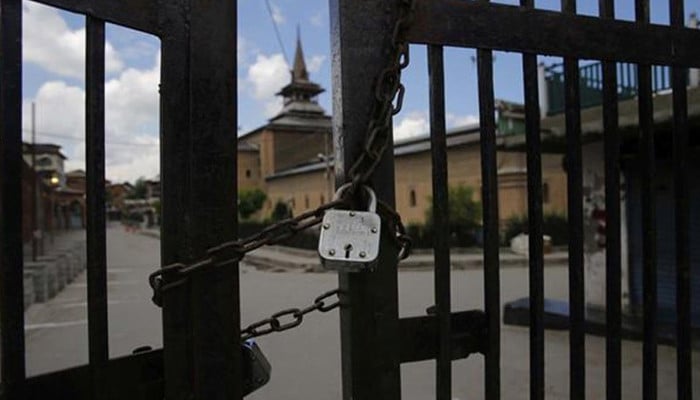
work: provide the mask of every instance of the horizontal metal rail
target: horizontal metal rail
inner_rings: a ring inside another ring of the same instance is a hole
[[[613,20],[535,9],[527,9],[514,6],[457,0],[416,0],[415,21],[408,34],[408,39],[414,43],[432,44],[448,46],[479,48],[564,57],[574,55],[580,59],[600,60],[694,67],[700,67],[700,53],[696,49],[700,39],[700,31],[659,25],[649,25],[641,26],[633,22]],[[494,27],[507,27],[507,29],[494,29]]]

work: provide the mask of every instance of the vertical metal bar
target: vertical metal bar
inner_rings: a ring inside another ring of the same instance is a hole
[[[537,56],[533,54],[523,54],[523,66],[526,136],[528,187],[527,197],[528,202],[529,275],[530,315],[530,399],[535,400],[544,400],[545,393],[544,328],[544,270],[543,247],[543,208],[540,121],[541,117],[540,112],[538,85],[538,73]],[[527,8],[534,9],[534,0],[521,0],[520,4]]]
[[[654,135],[653,127],[654,123],[653,112],[652,66],[639,64],[638,69],[638,105],[639,123],[641,135],[639,153],[640,151],[642,203],[643,295],[643,400],[656,400],[658,391],[657,382],[657,338],[658,332],[657,307],[657,255],[656,204],[654,190],[654,179],[656,167],[656,161]],[[636,0],[635,5],[636,20],[641,27],[650,22],[649,0]]]
[[[523,65],[525,81],[526,130],[527,150],[528,192],[529,262],[530,323],[530,381],[531,399],[544,399],[545,376],[544,371],[544,283],[543,234],[543,213],[540,129],[540,117],[537,76],[537,59],[535,54],[523,54]]]
[[[377,270],[370,274],[339,274],[339,284],[341,291],[341,304],[347,305],[340,309],[343,399],[372,399],[397,400],[401,398],[398,335],[398,306],[397,255],[387,237],[383,235]],[[336,183],[345,183],[348,171],[362,150],[374,100],[373,85],[376,78],[387,64],[387,57],[391,44],[391,33],[387,27],[395,25],[399,2],[387,2],[383,0],[346,1],[342,0],[330,0],[333,73],[333,129],[336,165]],[[378,198],[390,204],[394,205],[394,185],[386,182],[394,182],[393,153],[389,151],[384,156],[371,180]]]
[[[222,241],[234,239],[236,230],[236,138],[230,133],[236,130],[236,78],[236,1],[225,0],[207,1],[178,0],[162,3],[159,18],[163,52],[161,79],[161,168],[163,201],[162,258],[164,263],[183,262],[202,256],[207,248]],[[198,276],[188,284],[164,294],[163,302],[165,397],[169,399],[209,398],[241,399],[240,318],[239,278],[237,268],[231,267]]]
[[[236,95],[237,91],[236,64],[237,1],[225,0],[190,0],[189,33],[189,69],[191,102],[190,149],[190,191],[192,245],[197,255],[202,255],[209,248],[224,241],[233,240],[237,233],[237,211],[235,207],[237,186],[236,138],[237,116]],[[241,399],[240,324],[240,304],[239,273],[237,266],[201,274],[192,279],[191,298],[193,341],[194,392],[197,399]]]
[[[22,172],[23,168],[21,122],[22,86],[22,50],[21,46],[22,22],[21,18],[22,6],[20,0],[2,0],[0,5],[0,114],[2,120],[0,126],[0,273],[1,350],[1,373],[3,394],[9,399],[23,399],[23,388],[26,375],[25,364],[25,354],[23,295],[22,212]]]
[[[396,253],[388,242],[389,238],[383,235],[378,268],[371,274],[339,274],[341,304],[350,304],[340,309],[340,326],[343,391],[343,399],[375,399],[398,400],[401,396],[401,377],[399,365],[399,350],[397,338],[399,334],[397,264]],[[388,62],[387,57],[391,43],[391,33],[387,26],[394,26],[397,16],[399,3],[380,0],[350,1],[332,0],[330,4],[333,71],[333,140],[336,157],[336,183],[347,182],[346,174],[363,149],[374,97],[373,83]],[[394,182],[393,153],[389,151],[384,156],[370,182],[377,192],[377,198],[394,205],[394,185],[386,182]]]
[[[491,50],[477,49],[477,57],[481,135],[481,162],[484,241],[484,279],[485,309],[488,319],[488,338],[486,346],[485,375],[486,399],[500,399],[500,288],[499,265],[499,243],[500,239],[499,228],[498,195],[495,110],[494,105],[493,68],[493,56]]]
[[[688,174],[688,149],[689,143],[687,99],[687,68],[673,66],[671,72],[673,96],[673,161],[675,196],[675,227],[676,273],[677,351],[677,388],[679,400],[690,400],[692,396],[692,360],[691,337],[690,247],[689,236],[689,197]],[[680,28],[684,27],[684,0],[670,0],[670,15],[671,25]]]
[[[160,158],[162,206],[161,241],[161,258],[164,266],[193,258],[189,225],[188,183],[190,179],[189,152],[189,136],[190,112],[182,112],[190,107],[187,21],[182,12],[188,1],[178,0],[164,3],[159,10],[159,23],[162,34],[162,53],[160,95],[161,158]],[[189,315],[189,286],[184,286],[180,289],[164,293],[162,315],[164,354],[164,397],[169,400],[187,400],[192,398],[193,386],[191,332],[191,323]]]
[[[565,79],[565,111],[567,144],[566,156],[567,178],[567,193],[569,228],[569,292],[570,314],[570,398],[574,400],[581,400],[585,398],[585,314],[583,230],[582,153],[580,88],[578,60],[568,56],[564,61]],[[576,14],[576,0],[562,0],[562,9],[565,14]]]
[[[566,99],[567,151],[566,157],[567,171],[567,192],[569,227],[569,286],[570,320],[570,396],[573,399],[585,399],[585,333],[584,273],[583,242],[582,173],[582,162],[579,89],[577,59],[567,58],[565,62]]]
[[[451,308],[449,229],[448,186],[445,111],[444,73],[443,52],[442,46],[428,46],[428,68],[430,79],[430,132],[431,136],[433,212],[435,272],[434,288],[438,322],[438,351],[436,367],[436,400],[452,400],[451,388],[452,384],[451,375],[451,322],[450,318]]]
[[[606,239],[605,249],[606,253],[606,399],[612,400],[621,398],[621,240],[620,199],[620,137],[618,129],[618,107],[617,74],[615,62],[605,61],[602,63],[603,73],[603,108],[605,188],[606,225],[605,229]],[[614,0],[599,0],[600,17],[604,19],[614,19]]]
[[[97,399],[104,398],[109,391],[107,386],[106,367],[109,358],[107,292],[106,238],[105,203],[105,101],[104,87],[105,69],[105,22],[89,16],[86,21],[86,147],[87,233],[88,331],[89,356],[92,391],[92,398]]]

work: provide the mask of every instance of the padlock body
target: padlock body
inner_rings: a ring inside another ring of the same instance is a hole
[[[355,272],[372,269],[376,266],[379,250],[381,226],[381,220],[378,214],[371,212],[340,210],[330,210],[325,213],[322,224],[318,249],[322,264],[325,269],[350,272]]]
[[[271,374],[271,366],[259,347],[254,340],[250,339],[245,341],[241,344],[242,366],[243,377],[242,381],[243,391],[243,395],[247,395],[257,390],[269,382]]]

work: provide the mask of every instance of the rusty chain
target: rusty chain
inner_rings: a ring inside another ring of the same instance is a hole
[[[303,321],[304,316],[312,312],[317,311],[324,313],[331,311],[340,306],[340,299],[328,305],[324,302],[332,297],[339,296],[340,292],[338,288],[318,296],[311,305],[303,309],[297,308],[291,308],[280,311],[265,319],[259,321],[248,326],[240,332],[242,340],[246,340],[276,332],[282,332],[299,326]],[[285,322],[282,319],[291,317],[289,321]]]
[[[205,270],[233,265],[241,261],[245,254],[263,246],[278,244],[302,231],[317,225],[322,221],[324,213],[328,210],[340,207],[349,207],[353,198],[359,187],[368,183],[391,142],[391,127],[392,117],[401,111],[406,87],[401,82],[401,73],[410,63],[409,46],[404,38],[405,32],[412,20],[415,0],[397,0],[400,6],[398,19],[392,30],[392,43],[388,66],[383,69],[374,83],[374,102],[371,112],[371,118],[367,129],[364,149],[349,171],[352,184],[340,199],[334,200],[304,214],[278,222],[247,238],[226,242],[208,250],[205,257],[191,264],[174,264],[163,267],[149,275],[149,283],[153,291],[153,303],[162,307],[162,296],[164,292],[184,284],[192,274]],[[339,301],[329,305],[324,304],[329,297],[340,295],[337,289],[317,297],[311,306],[301,309],[295,308],[283,310],[268,318],[252,324],[241,331],[242,340],[291,329],[301,324],[305,315],[314,311],[327,312],[336,308],[340,305]],[[409,255],[411,243],[399,214],[387,203],[378,201],[377,212],[385,223],[391,237],[399,250],[398,257],[400,261]],[[292,319],[286,323],[281,320],[286,317]]]

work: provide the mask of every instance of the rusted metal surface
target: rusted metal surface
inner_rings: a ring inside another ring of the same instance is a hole
[[[676,29],[668,26],[652,25],[641,27],[634,22],[605,20],[600,18],[542,10],[534,10],[500,4],[487,4],[482,2],[453,0],[416,0],[416,19],[408,33],[408,38],[411,42],[521,52],[565,57],[576,54],[576,58],[649,63],[664,65],[679,65],[687,67],[700,67],[700,55],[695,50],[695,43],[700,42],[700,30]],[[494,29],[494,26],[508,27],[508,29]]]

